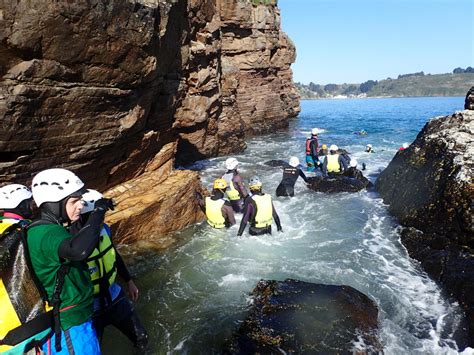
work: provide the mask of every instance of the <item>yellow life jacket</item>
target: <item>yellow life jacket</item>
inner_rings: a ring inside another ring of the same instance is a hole
[[[223,199],[213,200],[209,197],[206,197],[205,202],[205,207],[207,220],[208,224],[214,228],[220,229],[225,227],[225,219],[222,214],[222,207],[225,202]]]
[[[327,171],[330,172],[340,172],[339,155],[340,154],[335,154],[333,155],[328,155],[326,156],[327,162]]]
[[[234,175],[233,176],[233,172],[229,173],[227,173],[222,176],[223,179],[227,181],[228,187],[226,190],[226,194],[229,199],[229,200],[233,201],[234,200],[238,200],[241,198],[239,193],[238,190],[236,190],[232,180]]]
[[[36,282],[34,274],[30,270],[31,263],[26,251],[26,222],[14,219],[2,218],[0,225],[0,305],[0,352],[22,353],[26,345],[32,341],[41,339],[49,334],[52,328],[52,313],[46,303],[47,298],[46,291],[40,288]]]
[[[254,226],[257,228],[264,228],[271,225],[273,218],[273,213],[272,200],[271,195],[267,194],[261,195],[253,195],[252,198],[255,202],[257,206],[257,212],[255,217]]]
[[[111,240],[110,235],[108,232],[108,227],[103,227],[100,234],[99,240],[99,244],[93,251],[86,261],[88,265],[91,278],[94,288],[94,296],[99,296],[102,288],[103,295],[107,295],[108,289],[115,281],[117,272],[116,269],[116,252]]]

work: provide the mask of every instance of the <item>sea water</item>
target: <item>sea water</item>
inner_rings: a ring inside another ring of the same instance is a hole
[[[324,194],[309,190],[301,179],[297,181],[294,198],[275,198],[275,190],[282,177],[281,169],[264,165],[269,160],[288,160],[290,156],[297,156],[303,164],[305,160],[305,140],[314,126],[324,130],[319,137],[320,144],[337,144],[368,168],[363,172],[373,183],[404,142],[411,143],[427,121],[436,116],[450,114],[463,108],[464,97],[434,98],[363,99],[302,101],[302,111],[298,118],[291,121],[289,129],[248,140],[247,150],[234,156],[240,161],[239,171],[247,179],[257,174],[263,182],[263,191],[272,194],[283,228],[283,233],[276,232],[275,225],[273,235],[248,236],[248,227],[243,236],[237,237],[238,225],[226,230],[213,230],[205,222],[175,234],[176,244],[167,251],[147,253],[134,267],[141,294],[137,309],[150,335],[150,354],[204,354],[219,353],[224,343],[239,327],[251,302],[249,294],[260,279],[282,280],[290,278],[309,282],[352,286],[375,301],[379,309],[380,338],[386,354],[456,354],[458,350],[454,337],[461,326],[463,315],[455,301],[447,298],[440,288],[407,253],[400,241],[399,226],[377,193],[365,190],[357,193]],[[213,180],[224,173],[223,163],[227,156],[194,163],[190,168],[200,170],[204,186],[211,190]],[[130,353],[131,347],[124,338],[109,330],[104,341],[105,354]],[[365,145],[371,143],[376,153],[365,153]],[[363,129],[369,133],[363,136],[353,133]],[[239,224],[242,215],[236,215]]]

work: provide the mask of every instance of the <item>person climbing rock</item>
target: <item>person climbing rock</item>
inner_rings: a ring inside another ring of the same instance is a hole
[[[224,199],[225,192],[228,187],[226,180],[222,179],[216,179],[213,184],[213,188],[211,196],[204,199],[199,193],[197,196],[199,205],[205,214],[206,214],[207,222],[211,227],[219,229],[224,227],[228,228],[236,223],[233,209],[229,201]]]
[[[271,195],[262,192],[262,184],[260,180],[256,175],[249,180],[249,187],[252,194],[246,200],[244,215],[241,222],[237,236],[241,236],[246,228],[247,223],[250,223],[249,232],[250,235],[256,235],[271,234],[271,225],[273,220],[275,221],[278,231],[282,232],[282,228],[279,217],[273,205]]]
[[[276,190],[276,196],[294,196],[294,187],[298,177],[301,177],[307,184],[308,180],[303,171],[299,167],[300,162],[298,158],[294,156],[290,158],[288,166],[283,168],[283,176],[282,180],[278,186]]]
[[[352,158],[350,161],[349,167],[344,171],[342,175],[345,176],[349,177],[354,178],[362,182],[367,186],[369,186],[369,187],[373,185],[363,174],[357,167],[358,163],[356,159]]]
[[[228,186],[226,194],[231,204],[234,211],[239,213],[243,211],[244,200],[248,195],[247,191],[244,184],[243,179],[237,170],[238,165],[239,163],[237,159],[232,157],[233,158],[228,158],[225,162],[226,173],[222,177],[226,182]]]
[[[140,320],[134,307],[130,300],[137,302],[139,292],[122,258],[112,242],[110,227],[103,222],[98,243],[86,260],[94,289],[94,306],[93,323],[100,343],[101,342],[105,327],[111,324],[123,333],[132,342],[136,349],[141,352],[146,349],[148,341],[148,335]],[[71,225],[70,232],[74,235],[78,233],[87,222],[94,210],[97,202],[103,198],[102,194],[95,190],[89,189],[84,192],[82,199],[84,205],[79,219]],[[127,290],[128,298],[122,288],[116,281],[117,274],[122,279]]]
[[[319,146],[318,139],[318,135],[320,131],[318,128],[313,128],[311,132],[311,137],[308,137],[306,141],[306,155],[307,171],[313,172],[320,164],[318,157],[318,152]]]
[[[73,237],[63,224],[77,221],[83,208],[82,195],[84,191],[84,183],[73,173],[65,169],[47,169],[33,177],[32,186],[33,199],[40,210],[40,219],[33,221],[27,231],[27,244],[33,270],[39,282],[46,292],[53,310],[55,324],[54,335],[43,346],[44,353],[71,353],[89,355],[100,354],[100,348],[96,333],[92,325],[93,303],[93,286],[90,279],[89,271],[84,261],[97,245],[106,210],[113,207],[111,200],[105,199],[98,200],[85,226]]]
[[[339,174],[347,169],[347,165],[346,161],[338,152],[339,149],[337,145],[332,144],[329,148],[330,154],[325,157],[322,166],[323,176],[328,176],[328,174]]]

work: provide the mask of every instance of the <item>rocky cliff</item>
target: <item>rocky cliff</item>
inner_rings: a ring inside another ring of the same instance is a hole
[[[473,180],[474,172],[474,110],[465,110],[446,117],[440,117],[430,120],[407,150],[399,151],[377,180],[376,187],[389,207],[390,212],[406,227],[402,233],[402,241],[411,256],[418,260],[428,273],[443,285],[448,293],[457,299],[466,312],[470,334],[469,346],[474,345],[474,299],[471,295],[474,291],[474,186]]]
[[[120,200],[122,195],[136,198],[130,203],[123,201],[113,219],[118,227],[122,210],[138,224],[155,219],[154,227],[159,231],[162,221],[155,220],[167,203],[157,203],[158,199],[172,201],[177,211],[193,211],[190,216],[179,214],[174,228],[179,228],[201,217],[193,201],[194,191],[200,188],[197,175],[174,172],[173,166],[198,159],[245,150],[245,139],[248,135],[265,133],[272,129],[287,127],[289,118],[299,113],[299,98],[293,85],[290,64],[295,60],[295,48],[280,28],[280,10],[274,5],[256,5],[249,0],[133,0],[57,2],[47,0],[27,1],[2,2],[0,9],[0,115],[2,122],[0,133],[0,171],[3,182],[29,183],[32,175],[45,168],[64,167],[73,170],[86,181],[88,186],[101,190],[110,189],[112,195]],[[149,194],[171,177],[174,181],[155,199]],[[183,198],[174,201],[173,196],[177,193]],[[144,193],[147,197],[136,203]]]

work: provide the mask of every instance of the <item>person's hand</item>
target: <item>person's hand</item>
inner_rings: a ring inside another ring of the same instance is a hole
[[[277,227],[277,231],[282,232],[283,232],[283,230],[281,226],[278,228]]]
[[[242,236],[242,233],[238,233],[237,236],[240,236],[238,237]]]
[[[138,293],[139,293],[138,289],[135,284],[133,280],[131,280],[127,282],[128,294],[130,299],[135,302],[138,300]]]
[[[105,198],[101,198],[95,202],[95,209],[103,211],[112,210],[114,210],[115,204],[113,200],[111,199]]]

